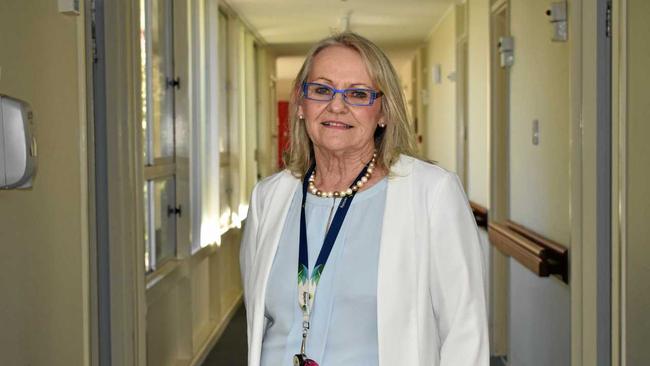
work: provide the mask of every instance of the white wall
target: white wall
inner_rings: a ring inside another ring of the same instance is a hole
[[[468,122],[468,145],[467,192],[469,199],[489,209],[489,114],[489,32],[489,0],[468,0],[469,21],[468,26]]]
[[[440,166],[452,171],[456,171],[456,87],[455,82],[449,80],[448,76],[456,71],[456,24],[455,9],[453,5],[433,31],[427,45],[427,58],[426,69],[428,97],[428,111],[427,120],[424,127],[424,142],[425,154],[427,158],[437,161]],[[440,83],[433,83],[433,70],[436,65],[440,65],[441,73]]]
[[[570,240],[569,193],[570,186],[569,173],[570,150],[569,129],[570,124],[569,105],[569,43],[551,42],[551,27],[545,14],[548,4],[544,2],[533,2],[525,0],[510,0],[511,33],[515,40],[515,61],[510,72],[509,166],[510,180],[510,219],[568,247]],[[510,320],[509,331],[510,349],[509,360],[512,365],[540,366],[553,365],[570,365],[570,291],[568,286],[554,278],[538,278],[528,273],[517,263],[510,259]],[[540,127],[540,142],[536,147],[532,142],[532,119],[538,119]]]
[[[88,217],[86,121],[85,112],[84,17],[58,14],[56,1],[3,0],[0,4],[0,93],[26,100],[32,105],[38,143],[39,165],[33,188],[25,190],[0,191],[0,310],[0,365],[83,365],[89,363],[89,274]]]

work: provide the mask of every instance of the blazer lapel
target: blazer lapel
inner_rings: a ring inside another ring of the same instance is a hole
[[[417,320],[416,307],[413,303],[417,294],[416,257],[414,242],[412,197],[413,193],[411,173],[412,158],[402,157],[392,168],[393,176],[389,177],[380,247],[377,296],[379,365],[416,365],[418,361],[417,344]]]
[[[266,193],[264,201],[264,213],[261,219],[257,238],[258,242],[257,252],[254,259],[251,279],[253,283],[249,284],[254,294],[251,305],[253,318],[251,341],[249,352],[249,366],[258,366],[260,362],[261,350],[264,328],[264,318],[266,290],[272,264],[276,253],[286,217],[294,194],[299,186],[299,180],[289,174],[285,174],[270,191]]]

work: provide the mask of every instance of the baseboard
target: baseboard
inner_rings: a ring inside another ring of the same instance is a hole
[[[491,356],[490,359],[490,366],[508,366],[507,357],[502,355],[503,356]]]

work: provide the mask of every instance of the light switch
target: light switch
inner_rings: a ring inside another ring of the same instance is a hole
[[[432,80],[434,84],[439,84],[442,82],[441,69],[441,64],[435,64],[432,69]]]
[[[532,142],[535,146],[539,145],[539,121],[538,119],[534,119],[532,123]]]

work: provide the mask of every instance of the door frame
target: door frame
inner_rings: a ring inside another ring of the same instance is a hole
[[[456,113],[457,123],[456,134],[457,138],[456,149],[456,171],[466,191],[468,188],[468,161],[469,157],[468,146],[468,55],[468,38],[465,33],[457,39],[456,46],[456,76],[457,74],[456,83]]]
[[[571,4],[576,11],[569,11],[569,33],[571,38],[570,75],[571,122],[570,133],[571,160],[570,165],[571,186],[570,191],[571,240],[570,273],[571,301],[571,362],[572,366],[587,365],[612,365],[615,349],[612,334],[612,326],[615,322],[612,317],[612,262],[616,255],[612,250],[612,173],[611,158],[612,136],[611,123],[611,75],[611,50],[607,46],[605,31],[607,14],[605,8],[608,0],[587,1],[575,0]]]
[[[504,84],[500,89],[495,76],[501,69],[499,62],[499,53],[496,47],[500,35],[510,35],[509,22],[509,2],[505,0],[499,0],[492,5],[490,11],[490,118],[489,126],[490,142],[490,203],[489,222],[503,222],[509,217],[509,148],[508,144],[509,108],[509,76],[506,70]],[[491,326],[491,355],[496,356],[507,356],[509,352],[509,336],[508,332],[509,322],[509,258],[494,247],[490,245],[490,278],[489,293]],[[497,17],[505,17],[505,28],[497,34],[496,23]]]
[[[625,346],[626,342],[625,279],[626,256],[627,198],[626,192],[627,182],[627,171],[626,167],[627,155],[627,68],[627,0],[612,0],[612,100],[612,207],[618,208],[612,211],[612,222],[611,301],[611,354],[612,366],[623,366],[627,364]]]
[[[92,248],[91,270],[94,280],[92,302],[94,319],[90,330],[92,346],[91,364],[100,366],[121,365],[146,365],[146,330],[145,286],[142,268],[144,253],[142,242],[144,223],[142,178],[143,172],[143,158],[141,152],[142,131],[133,127],[141,120],[139,64],[137,54],[139,47],[139,2],[127,0],[85,0],[86,14],[89,20],[84,33],[89,44],[86,59],[90,65],[87,80],[89,93],[88,102],[88,128],[89,170],[89,217]]]

